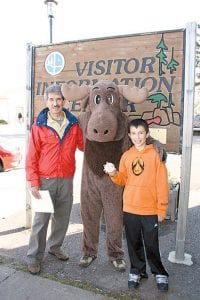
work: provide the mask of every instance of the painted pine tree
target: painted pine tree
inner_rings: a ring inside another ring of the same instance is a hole
[[[176,66],[180,65],[179,64],[174,58],[174,46],[172,49],[172,54],[171,59],[168,65],[167,64],[167,69],[170,70],[170,74],[173,74],[174,71],[176,71]]]
[[[158,54],[156,56],[159,60],[159,76],[161,76],[166,73],[163,70],[163,65],[167,65],[168,64],[167,59],[167,55],[165,53],[166,50],[168,50],[168,48],[165,43],[164,41],[164,37],[162,33],[162,37],[161,40],[157,46],[157,47],[155,48],[160,50]]]

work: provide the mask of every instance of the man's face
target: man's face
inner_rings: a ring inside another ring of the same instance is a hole
[[[62,97],[61,93],[57,92],[59,93],[49,93],[48,95],[48,99],[46,101],[46,105],[49,109],[50,113],[53,117],[59,116],[63,109],[64,103],[64,101]]]

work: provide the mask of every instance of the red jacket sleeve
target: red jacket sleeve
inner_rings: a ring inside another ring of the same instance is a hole
[[[80,126],[78,126],[78,130],[77,143],[77,147],[80,151],[84,151],[84,146],[83,135],[82,128],[81,130]]]
[[[26,177],[27,181],[30,181],[32,187],[33,186],[40,186],[40,181],[38,171],[38,164],[40,153],[40,149],[41,149],[40,145],[40,141],[38,132],[37,128],[38,127],[33,124],[31,130],[29,143],[27,151],[26,160],[25,171],[26,169]]]

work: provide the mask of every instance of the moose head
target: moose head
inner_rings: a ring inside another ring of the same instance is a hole
[[[63,84],[61,88],[62,93],[65,98],[69,101],[80,101],[82,102],[81,106],[83,110],[87,108],[87,112],[90,116],[88,120],[87,129],[87,138],[92,141],[103,142],[107,142],[121,139],[124,133],[124,128],[120,128],[120,121],[123,117],[122,109],[123,107],[124,98],[133,103],[138,104],[144,102],[148,96],[148,92],[146,88],[130,87],[126,85],[117,85],[111,81],[107,80],[101,80],[93,86],[88,86],[84,85],[80,86],[74,85]]]

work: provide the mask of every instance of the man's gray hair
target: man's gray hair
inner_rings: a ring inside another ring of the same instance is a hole
[[[60,93],[62,97],[63,101],[65,99],[61,91],[61,87],[60,85],[55,83],[56,84],[53,84],[49,86],[45,89],[44,96],[44,100],[47,100],[48,98],[48,94],[51,93]]]

